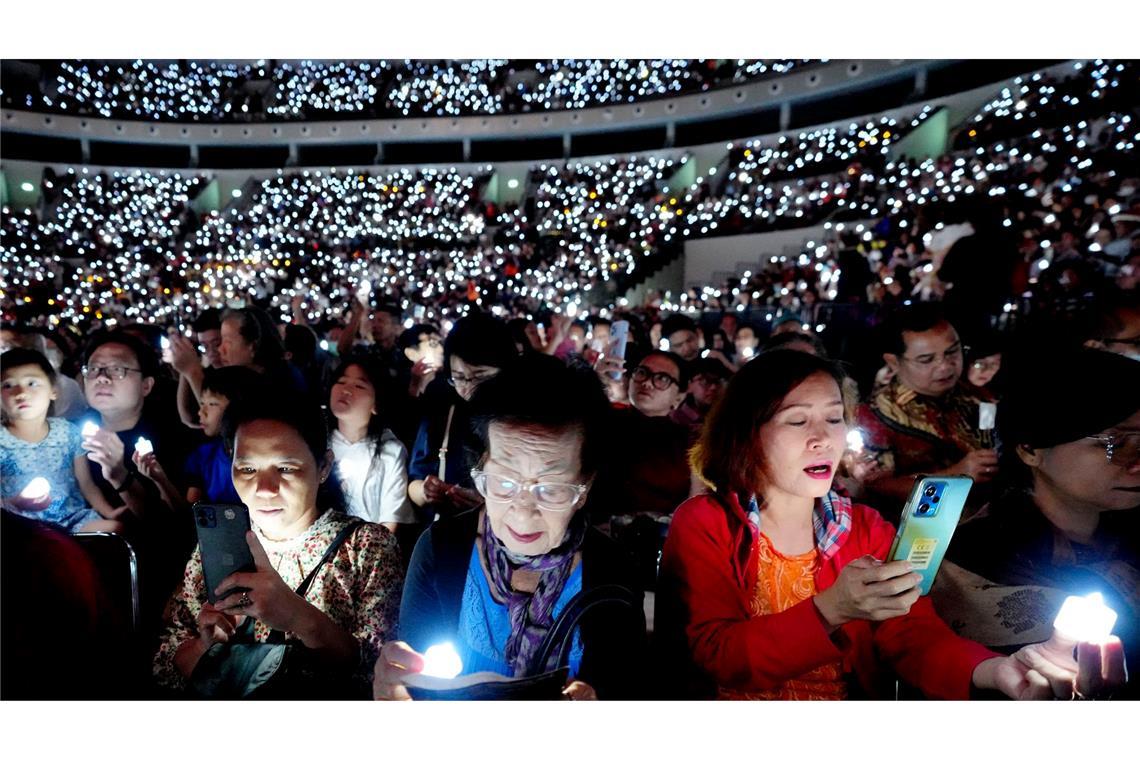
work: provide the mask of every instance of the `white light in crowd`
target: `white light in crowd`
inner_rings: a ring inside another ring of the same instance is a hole
[[[231,194],[234,199],[239,198],[242,196],[242,192],[240,189],[236,188],[232,190]]]
[[[171,345],[168,337],[162,336],[160,339],[160,346],[164,351],[169,349]]]
[[[507,185],[509,189],[516,189],[519,185],[519,181],[513,177],[512,179],[508,180]]]
[[[319,343],[321,349],[325,351],[329,351],[329,343],[326,339],[322,339]]]
[[[1039,262],[1039,269],[1043,271],[1049,268],[1050,264],[1049,259],[1042,258]]]
[[[659,341],[659,349],[664,351],[668,351],[670,347],[669,341],[665,338],[661,338]]]
[[[404,322],[405,329],[411,329],[415,324],[413,318],[407,318]]]
[[[440,678],[454,678],[462,672],[463,664],[453,645],[448,643],[434,645],[428,648],[423,655],[424,664],[421,673],[425,675]]]
[[[1110,635],[1118,617],[1117,613],[1106,605],[1102,595],[1094,592],[1083,597],[1077,596],[1070,596],[1066,598],[1054,622],[1054,630],[1063,637],[1078,642],[1101,642],[1106,640]]]
[[[852,429],[847,432],[846,439],[848,449],[854,452],[858,453],[863,451],[865,445],[862,433],[857,429]]]
[[[1121,207],[1119,204],[1115,204],[1107,209],[1110,216],[1114,216],[1120,213]]]
[[[48,497],[51,491],[50,484],[46,478],[42,477],[34,477],[20,493],[20,497],[31,500],[39,500]]]
[[[153,444],[145,437],[139,437],[136,442],[135,447],[135,452],[141,457],[154,452]]]
[[[86,421],[81,428],[81,434],[84,436],[91,436],[97,433],[99,429],[98,425],[91,421]]]
[[[29,182],[23,182],[21,185],[21,189],[25,192],[31,192],[35,189],[33,184]]]

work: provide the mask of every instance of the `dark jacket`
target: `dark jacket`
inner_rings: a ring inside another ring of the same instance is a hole
[[[472,510],[435,522],[420,538],[414,550],[405,582],[400,613],[400,638],[420,652],[435,643],[456,638],[465,581],[477,533],[480,510]],[[647,642],[644,614],[640,607],[632,617],[616,606],[602,606],[587,612],[582,619],[579,630],[583,648],[581,667],[576,677],[594,688],[600,699],[636,699],[644,697],[647,683]],[[630,589],[640,602],[643,593],[636,586],[632,563],[609,538],[592,528],[587,531],[582,550],[582,580],[583,592],[601,585],[615,584]]]

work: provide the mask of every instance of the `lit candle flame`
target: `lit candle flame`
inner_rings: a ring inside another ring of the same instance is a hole
[[[43,477],[34,477],[20,493],[21,497],[31,500],[38,500],[49,497],[51,490],[49,481]]]
[[[445,643],[430,646],[423,655],[424,665],[421,674],[441,678],[453,678],[459,675],[463,667],[461,659],[451,643]]]
[[[1066,598],[1054,622],[1054,628],[1057,633],[1066,638],[1078,642],[1102,642],[1108,640],[1118,616],[1116,612],[1106,605],[1100,593],[1092,593],[1084,597],[1070,596]]]

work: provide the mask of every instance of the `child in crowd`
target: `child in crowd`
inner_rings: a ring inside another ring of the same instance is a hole
[[[71,532],[100,530],[120,533],[124,526],[117,520],[129,507],[112,507],[93,482],[82,445],[81,429],[66,419],[48,416],[58,395],[56,370],[41,352],[23,348],[13,348],[3,354],[3,366],[0,372],[0,388],[2,392],[3,428],[0,432],[0,493],[4,507],[29,518],[51,523]]]
[[[382,525],[395,532],[397,524],[415,523],[415,516],[408,498],[407,455],[405,447],[385,425],[378,409],[378,390],[385,388],[380,369],[367,359],[350,359],[341,365],[335,373],[328,408],[337,422],[329,440],[344,492],[348,513]]]
[[[201,399],[198,415],[202,432],[208,440],[196,448],[188,458],[184,469],[187,485],[184,501],[190,505],[198,501],[218,503],[236,503],[241,501],[233,486],[231,454],[227,451],[221,434],[223,418],[228,407],[253,396],[264,387],[264,382],[257,372],[247,367],[233,366],[217,368],[206,368],[203,373]],[[166,475],[152,453],[137,456],[140,472],[154,480],[162,492],[164,500],[173,506],[183,501],[183,495]]]

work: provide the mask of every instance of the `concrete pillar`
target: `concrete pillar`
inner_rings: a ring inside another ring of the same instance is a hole
[[[674,146],[676,134],[676,126],[675,122],[671,121],[666,125],[666,134],[665,147],[670,148]]]
[[[191,141],[190,148],[190,168],[197,168],[199,165],[199,147],[197,143]]]
[[[915,81],[915,91],[917,96],[922,96],[925,94],[927,85],[927,70],[925,67],[920,69],[916,72]]]
[[[463,156],[463,162],[467,163],[471,161],[471,142],[470,138],[464,139],[462,144]]]
[[[791,104],[788,100],[781,104],[779,122],[780,131],[788,130],[791,118]]]
[[[81,138],[81,149],[82,163],[86,164],[90,164],[90,141],[86,138]]]
[[[563,135],[563,158],[569,158],[571,151],[571,136],[568,132]]]

